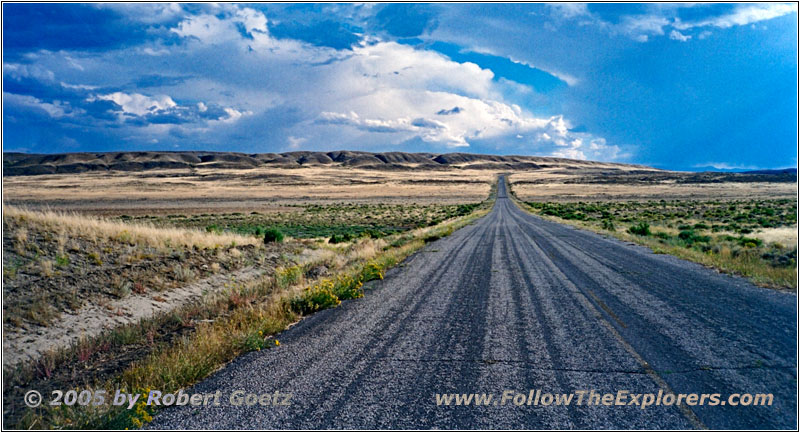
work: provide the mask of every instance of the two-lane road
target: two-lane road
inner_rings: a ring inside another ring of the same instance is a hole
[[[659,429],[707,428],[726,429],[796,429],[796,295],[756,287],[739,278],[722,275],[695,264],[532,216],[513,205],[501,180],[495,206],[489,215],[441,240],[431,244],[388,273],[385,280],[369,284],[366,297],[311,316],[280,335],[281,347],[244,355],[197,386],[190,392],[220,392],[228,397],[235,389],[257,394],[278,391],[292,394],[291,407],[233,407],[224,399],[221,407],[174,407],[160,412],[150,428],[224,429],[428,428],[549,429],[598,428]],[[732,393],[772,393],[773,406],[651,406],[643,410],[636,406],[542,405],[436,406],[435,393],[493,393],[498,401],[505,389],[527,394],[531,388],[558,394],[590,389],[602,393],[656,393],[720,393],[725,400]]]

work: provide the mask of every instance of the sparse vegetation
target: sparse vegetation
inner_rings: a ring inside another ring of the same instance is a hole
[[[102,260],[100,259],[100,255],[96,252],[91,252],[88,254],[88,258],[92,261],[91,262],[96,265],[99,266],[103,264]]]
[[[335,233],[329,238],[328,242],[332,244],[342,243],[351,241],[354,237],[351,233],[347,233],[341,234]]]
[[[649,224],[645,222],[639,222],[639,223],[629,228],[628,231],[630,233],[641,236],[651,236],[650,228]]]
[[[121,326],[7,370],[4,383],[6,426],[21,428],[139,428],[152,414],[147,407],[130,410],[107,407],[26,409],[20,394],[31,388],[43,391],[81,387],[120,388],[137,393],[152,387],[168,392],[193,384],[244,351],[269,349],[279,343],[271,337],[305,314],[362,296],[365,282],[382,277],[384,271],[414,251],[471,221],[491,182],[491,171],[454,168],[449,170],[385,172],[355,168],[345,170],[322,167],[264,168],[230,171],[199,166],[190,170],[156,170],[144,172],[99,172],[4,178],[5,198],[13,203],[68,209],[79,201],[83,210],[109,217],[97,218],[54,212],[33,212],[11,207],[4,207],[4,330],[45,327],[65,311],[76,311],[90,301],[104,308],[121,297],[146,296],[154,303],[167,302],[168,291],[213,274],[227,274],[250,264],[266,270],[266,275],[243,281],[229,280],[216,291],[161,314]],[[787,287],[796,277],[796,246],[764,230],[793,230],[797,202],[762,201],[756,216],[751,206],[759,200],[736,202],[736,208],[714,218],[695,212],[706,205],[721,209],[731,203],[706,201],[681,202],[573,204],[548,203],[555,217],[650,246],[655,249],[746,275],[761,283]],[[686,184],[673,191],[674,185],[630,185],[557,183],[561,179],[592,171],[594,177],[606,177],[605,172],[624,169],[610,164],[589,163],[574,170],[565,161],[547,161],[539,169],[519,173],[533,182],[520,186],[533,197],[542,194],[558,200],[602,193],[628,198],[639,195],[663,197],[725,193],[725,197],[747,197],[761,186],[744,183],[714,185]],[[72,279],[80,283],[63,287],[38,279],[39,258],[53,262],[51,280],[59,283]],[[794,195],[796,184],[771,184],[767,197]],[[628,228],[648,223],[650,236],[627,233]],[[282,232],[284,242],[266,242],[269,228]],[[125,200],[109,199],[108,190],[112,190]],[[632,176],[650,176],[628,166]],[[22,291],[20,287],[36,287],[37,291]],[[675,213],[664,220],[661,211]]]
[[[110,219],[88,217],[74,213],[47,211],[31,211],[11,206],[3,206],[4,220],[8,219],[18,222],[17,226],[25,230],[15,230],[18,242],[25,243],[23,239],[27,239],[27,224],[54,233],[63,234],[67,236],[101,240],[110,240],[133,245],[148,246],[156,248],[171,248],[186,247],[211,248],[233,244],[240,245],[255,245],[258,241],[252,237],[229,233],[211,234],[198,230],[186,228],[156,227],[145,220],[128,221],[124,222]]]
[[[581,202],[567,203],[545,202],[528,202],[526,206],[541,215],[553,217],[583,227],[604,232],[651,247],[656,251],[667,253],[748,277],[755,283],[773,287],[796,289],[797,255],[796,223],[797,219],[797,201],[788,199],[766,200],[728,201],[665,200],[641,202]],[[765,241],[773,230],[784,230],[787,242]],[[615,224],[630,224],[626,234],[615,231]]]
[[[268,228],[262,231],[264,232],[263,238],[265,243],[282,242],[284,238],[284,234],[280,230],[276,228]],[[258,227],[256,231],[256,236],[259,236],[262,228]]]
[[[646,202],[650,200],[683,201],[688,199],[707,202],[723,200],[728,201],[738,200],[745,201],[754,198],[768,200],[796,197],[797,177],[795,173],[772,174],[712,173],[696,173],[663,171],[641,166],[623,166],[595,162],[594,167],[588,168],[551,166],[536,170],[512,173],[509,181],[515,195],[522,201],[543,203],[584,202],[595,202],[599,200],[607,202]]]
[[[349,242],[360,237],[380,238],[408,230],[435,225],[449,219],[470,214],[478,207],[479,203],[445,205],[431,204],[427,205],[415,204],[386,204],[380,203],[370,204],[337,203],[333,204],[322,204],[300,205],[287,208],[280,212],[273,212],[268,214],[235,212],[223,214],[202,214],[189,216],[179,215],[127,217],[125,221],[142,221],[154,226],[187,228],[203,230],[208,233],[220,234],[231,233],[262,238],[265,243],[282,241],[284,235],[296,238],[328,238],[331,244]]]
[[[295,265],[290,267],[284,268],[278,268],[275,273],[276,282],[278,287],[282,289],[286,288],[292,285],[299,283],[303,277],[303,271],[302,267],[298,265]]]
[[[478,215],[462,213],[478,209],[474,204],[439,215],[438,224],[427,219],[423,227],[394,232],[364,230],[341,243],[327,243],[327,239],[309,240],[290,239],[280,245],[282,265],[274,272],[257,279],[226,284],[225,290],[148,319],[122,326],[101,335],[82,339],[72,347],[47,353],[32,364],[20,364],[6,375],[4,390],[14,408],[6,411],[11,425],[33,428],[120,428],[139,427],[153,415],[149,408],[85,407],[27,409],[21,405],[22,384],[45,392],[49,389],[88,386],[99,388],[122,388],[133,391],[151,388],[170,392],[189,385],[203,378],[223,363],[245,351],[265,349],[280,344],[271,337],[303,315],[338,305],[341,301],[362,297],[365,282],[383,278],[385,270],[425,244],[424,239],[439,238],[472,221]],[[177,281],[191,278],[190,272],[200,272],[201,267],[185,265],[195,255],[207,255],[213,261],[208,269],[227,267],[228,261],[218,262],[219,258],[231,259],[238,254],[248,258],[257,246],[237,241],[225,246],[184,248],[168,247],[139,249],[134,230],[125,230],[130,235],[111,237],[96,236],[90,241],[74,235],[59,243],[54,235],[52,247],[37,237],[46,255],[57,254],[58,245],[87,242],[93,248],[78,247],[76,251],[67,253],[73,270],[77,265],[102,268],[119,261],[114,257],[118,248],[106,246],[133,242],[123,261],[138,260],[137,254],[153,254],[153,260],[167,260],[170,271],[164,274]],[[105,278],[115,281],[113,297],[149,292],[154,285],[142,278],[130,279],[112,272]],[[93,265],[86,251],[96,251],[104,265]],[[228,235],[227,229],[199,232],[210,237]],[[4,219],[4,223],[13,226],[17,221]],[[241,213],[232,217],[259,214]]]
[[[339,305],[342,300],[355,299],[363,297],[363,283],[377,279],[383,279],[384,269],[379,263],[371,262],[366,264],[358,271],[339,275],[333,279],[324,279],[308,288],[302,293],[289,300],[290,309],[297,314],[306,315],[324,309]]]
[[[45,325],[63,313],[77,311],[88,302],[101,303],[103,298],[120,299],[136,292],[132,288],[137,284],[157,292],[172,289],[225,270],[229,271],[264,262],[268,253],[255,239],[233,234],[210,234],[187,229],[161,228],[64,213],[29,211],[12,207],[4,207],[3,265],[4,325],[19,330],[26,323]]]

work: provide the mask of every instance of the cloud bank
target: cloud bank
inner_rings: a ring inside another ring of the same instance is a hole
[[[502,148],[506,142],[515,149],[565,155],[564,143],[569,143],[569,156],[580,158],[614,159],[619,151],[599,138],[570,133],[560,115],[535,116],[503,96],[509,79],[500,80],[492,70],[468,61],[457,61],[440,52],[363,34],[346,47],[320,45],[285,36],[292,33],[283,25],[283,37],[273,36],[270,20],[264,12],[240,5],[100,5],[92,6],[94,13],[115,13],[155,36],[129,46],[97,51],[36,50],[15,61],[4,61],[7,109],[57,119],[61,133],[81,140],[74,127],[80,125],[86,137],[102,130],[117,130],[121,141],[201,146],[218,142],[263,142],[263,148],[255,147],[253,151],[295,149],[301,144],[320,147],[390,147],[402,149],[405,143],[422,141],[436,150],[468,150],[474,142],[491,142]],[[412,37],[436,26],[429,11],[420,5],[399,6],[377,13],[376,20],[390,34]],[[404,27],[404,21],[424,19],[424,25]],[[532,92],[526,85],[517,83],[518,88]],[[23,119],[11,114],[12,123]]]
[[[3,76],[5,149],[46,152],[139,149],[197,149],[259,152],[348,149],[444,152],[452,151],[535,154],[599,160],[633,161],[654,133],[663,142],[673,139],[664,130],[685,137],[721,122],[709,117],[703,127],[672,132],[671,126],[690,112],[674,108],[668,101],[704,101],[731,110],[738,105],[719,103],[709,95],[729,95],[718,75],[744,70],[717,61],[712,84],[699,80],[703,70],[677,80],[660,74],[667,69],[647,47],[687,49],[687,54],[670,57],[681,64],[677,71],[690,71],[697,54],[709,58],[720,50],[688,54],[691,48],[720,42],[722,34],[765,26],[767,22],[796,12],[796,5],[775,3],[711,5],[667,4],[444,5],[436,4],[145,4],[4,4]],[[691,109],[695,118],[721,112],[696,104]],[[737,94],[760,87],[737,81]],[[794,94],[790,88],[770,95]],[[761,76],[743,71],[742,77]]]

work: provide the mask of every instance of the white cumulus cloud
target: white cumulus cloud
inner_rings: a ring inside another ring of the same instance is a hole
[[[690,40],[692,36],[688,35],[685,35],[676,30],[672,30],[669,35],[670,39],[679,41],[684,42]]]
[[[568,120],[554,112],[552,116],[531,113],[538,107],[524,109],[509,100],[508,94],[520,95],[527,86],[517,83],[518,91],[509,92],[509,80],[498,80],[492,71],[470,62],[457,62],[435,51],[365,36],[360,42],[342,50],[271,35],[267,16],[259,10],[234,4],[205,5],[189,11],[169,6],[147,9],[146,21],[159,23],[160,30],[182,40],[176,44],[154,39],[142,45],[81,58],[87,85],[81,98],[90,115],[123,125],[126,136],[136,140],[170,142],[170,135],[184,141],[213,142],[234,138],[243,142],[264,141],[270,146],[295,149],[302,145],[347,147],[394,146],[420,141],[431,144],[431,149],[468,148],[477,143],[499,149],[529,147],[531,152],[569,151],[576,156],[590,157],[612,155],[614,147],[603,144],[590,150],[595,135],[571,133]],[[46,71],[6,65],[6,74],[48,75]],[[47,63],[63,62],[63,54],[40,52],[37,56],[53,59]],[[109,108],[96,101],[111,101],[120,107]],[[563,77],[571,86],[577,82],[573,77]],[[583,14],[577,7],[570,13]],[[114,77],[129,77],[124,82]],[[139,87],[138,82],[152,83]]]
[[[99,100],[108,100],[113,102],[122,107],[123,112],[135,114],[140,116],[160,110],[163,110],[177,106],[170,96],[162,95],[154,97],[150,97],[136,93],[128,94],[121,92],[115,92],[109,94],[93,96],[93,98]]]
[[[711,17],[697,21],[691,22],[683,22],[677,21],[672,25],[676,28],[682,30],[698,27],[703,27],[710,26],[722,28],[729,28],[735,26],[740,26],[771,19],[797,12],[797,4],[769,3],[764,3],[762,4],[737,4],[734,10],[730,13],[721,16]]]

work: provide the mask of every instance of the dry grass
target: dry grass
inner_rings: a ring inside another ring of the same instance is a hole
[[[752,235],[752,236],[760,239],[767,244],[777,243],[789,247],[798,247],[798,227],[779,227],[775,228],[762,229]]]
[[[702,200],[707,199],[720,200],[757,198],[761,199],[782,198],[791,198],[796,196],[797,183],[781,182],[730,182],[708,183],[677,183],[673,181],[656,182],[648,184],[610,183],[584,183],[579,181],[584,174],[579,171],[569,173],[561,169],[545,169],[541,170],[512,174],[509,179],[515,195],[522,201],[574,201],[637,200]]]
[[[758,255],[746,250],[739,254],[733,254],[732,250],[723,248],[718,254],[708,254],[695,250],[663,244],[654,239],[644,238],[616,233],[615,236],[647,246],[657,253],[673,255],[680,258],[702,264],[709,267],[748,278],[754,283],[760,286],[781,289],[797,290],[797,267],[785,268],[778,268],[765,265]]]
[[[132,367],[122,375],[122,382],[131,389],[149,388],[175,390],[200,380],[222,363],[245,350],[259,350],[273,346],[275,340],[270,337],[284,329],[299,317],[290,307],[291,301],[322,280],[307,280],[299,272],[283,290],[275,290],[276,286],[281,288],[279,281],[283,274],[297,274],[294,270],[283,269],[274,276],[238,288],[240,294],[257,294],[246,308],[238,309],[228,318],[201,327],[196,334],[166,351],[157,354]],[[434,227],[419,229],[405,235],[408,240],[397,248],[383,249],[388,245],[385,239],[363,239],[346,248],[344,264],[336,270],[338,275],[348,275],[362,272],[366,268],[376,269],[381,278],[384,270],[395,265],[425,244],[424,239],[430,235],[444,236],[486,214],[489,210],[481,210],[469,216],[446,222]],[[328,262],[329,254],[321,254],[316,261],[307,263],[306,267]]]
[[[738,255],[729,248],[722,248],[719,253],[711,254],[696,250],[673,245],[666,244],[653,237],[646,237],[634,235],[623,231],[611,231],[603,230],[593,224],[583,222],[563,220],[555,217],[545,217],[567,224],[609,235],[625,241],[632,242],[648,247],[658,254],[668,254],[728,273],[745,277],[755,284],[764,287],[797,291],[797,266],[789,267],[773,267],[765,264],[756,250],[742,249]],[[651,230],[667,232],[667,228],[660,226],[653,226]]]
[[[355,168],[314,166],[297,168],[262,167],[251,169],[228,169],[206,168],[133,172],[101,172],[7,177],[3,179],[5,203],[36,208],[46,207],[103,215],[155,215],[239,212],[285,212],[297,204],[322,204],[334,202],[379,203],[459,204],[482,201],[489,192],[489,186],[499,170],[483,170],[453,167],[440,170],[426,170],[380,171]],[[509,180],[518,196],[526,201],[687,199],[729,199],[756,196],[762,198],[782,198],[796,195],[796,183],[746,183],[742,182],[686,183],[663,181],[647,184],[625,184],[625,175],[629,173],[651,173],[656,176],[667,172],[638,167],[598,163],[577,164],[564,162],[535,170],[511,171]],[[603,178],[606,172],[610,179],[621,174],[620,183],[572,183],[584,178]]]
[[[146,388],[173,390],[195,383],[241,352],[269,347],[266,337],[284,329],[308,311],[296,308],[296,300],[315,292],[311,287],[334,280],[348,282],[348,286],[335,294],[342,299],[357,297],[361,284],[377,276],[425,244],[426,237],[446,235],[484,213],[485,209],[468,216],[451,219],[434,226],[394,234],[379,239],[362,237],[334,244],[324,240],[294,240],[279,251],[281,267],[261,278],[232,282],[219,291],[207,291],[195,302],[179,305],[162,314],[120,326],[100,335],[87,336],[74,347],[54,351],[27,365],[18,364],[18,370],[7,372],[4,391],[14,406],[8,425],[27,428],[116,428],[139,427],[146,414],[114,407],[26,408],[17,394],[31,388],[41,389],[87,387],[111,389],[123,388],[134,393]],[[120,262],[140,261],[138,246],[150,245],[185,256],[180,247],[214,247],[220,243],[228,248],[201,250],[218,258],[249,254],[253,246],[234,248],[231,244],[262,243],[258,238],[183,229],[162,229],[146,224],[134,224],[54,210],[35,211],[13,206],[4,206],[4,224],[9,231],[8,246],[13,242],[12,235],[26,229],[28,248],[38,243],[48,243],[48,257],[56,257],[63,251],[71,252],[76,238],[82,242],[73,256],[95,267],[89,254],[96,253],[97,259],[112,264],[105,250],[106,245],[121,245]],[[398,183],[397,196],[409,185],[414,194],[443,197],[456,191],[449,181],[439,184],[403,184],[403,176],[396,176],[391,182]],[[116,298],[127,299],[131,292],[149,292],[154,285],[122,278],[107,277]],[[344,196],[352,198],[362,193],[364,179],[341,180],[342,171],[333,171],[314,181],[330,183],[318,185],[320,198],[324,189],[331,192],[334,174],[339,176],[338,186],[350,181],[354,185]],[[160,276],[181,280],[193,278],[183,261],[158,271]],[[472,201],[482,201],[491,189],[491,182],[454,181],[463,197],[466,185],[484,193]],[[54,313],[46,301],[31,311],[44,322]],[[306,189],[286,183],[281,187],[291,192],[292,201],[306,193]],[[367,184],[374,191],[368,200],[374,200],[388,182]],[[258,193],[258,183],[249,179],[243,190]],[[163,195],[174,204],[174,188],[167,186]],[[145,208],[150,204],[128,200],[129,205]],[[226,176],[224,182],[235,183],[236,179]],[[211,270],[221,270],[219,264],[211,264]],[[108,205],[98,194],[100,206]],[[153,301],[162,302],[163,298],[154,295]],[[95,181],[81,181],[92,186]]]
[[[217,213],[240,211],[269,213],[299,203],[327,203],[334,202],[429,203],[456,204],[482,201],[487,195],[496,173],[489,170],[460,169],[415,171],[379,171],[354,168],[328,168],[324,167],[290,168],[263,167],[249,170],[233,170],[206,168],[194,170],[156,170],[141,172],[91,172],[87,173],[4,177],[3,182],[5,203],[35,208],[46,207],[105,215],[132,215]]]
[[[275,345],[274,335],[284,329],[300,317],[292,305],[294,300],[307,294],[310,288],[336,278],[354,282],[360,290],[360,280],[353,280],[353,275],[372,275],[365,280],[382,277],[384,270],[398,263],[425,244],[425,239],[432,236],[442,237],[486,214],[489,210],[483,209],[464,217],[459,217],[434,226],[397,234],[381,239],[361,238],[351,242],[332,245],[321,243],[315,249],[300,252],[298,265],[276,269],[274,274],[252,281],[233,284],[229,290],[207,298],[202,305],[189,306],[169,315],[196,324],[194,332],[134,363],[116,377],[88,385],[98,389],[124,389],[128,392],[141,392],[151,388],[171,392],[197,382],[234,357],[246,351],[268,348]],[[93,428],[118,429],[141,426],[142,422],[150,419],[149,408],[130,410],[108,406],[90,407],[21,409],[25,411],[14,425],[29,428]],[[132,339],[148,338],[144,326],[130,328],[135,335],[124,337]],[[327,276],[311,277],[309,271],[323,265],[330,270]],[[84,352],[77,346],[67,356],[80,358]],[[63,364],[65,355],[53,355],[50,359],[60,359]],[[90,347],[96,343],[82,342],[82,347]],[[123,332],[119,329],[116,333],[118,339]]]
[[[39,266],[40,274],[45,277],[52,277],[53,273],[53,261],[43,258],[38,260]]]
[[[23,227],[28,224],[34,224],[38,227],[54,231],[63,236],[114,240],[132,245],[144,245],[156,248],[214,248],[219,246],[256,244],[260,242],[257,238],[225,233],[216,234],[198,230],[154,227],[145,223],[131,224],[72,213],[48,210],[34,211],[12,206],[3,206],[3,217],[5,221],[13,221],[14,226],[23,226],[17,230],[17,241],[23,245],[27,232]]]
[[[264,246],[261,240],[255,237],[229,233],[209,233],[203,230],[183,228],[158,228],[145,223],[130,223],[58,211],[33,211],[10,206],[3,206],[3,314],[5,363],[22,355],[28,348],[42,346],[23,343],[28,335],[41,335],[41,329],[60,323],[56,320],[64,313],[75,315],[89,314],[93,319],[82,323],[89,326],[104,319],[96,307],[109,300],[127,298],[139,284],[141,291],[171,291],[222,271],[233,271],[248,266],[263,266],[278,256],[281,246]],[[75,330],[71,329],[61,335],[69,338]],[[114,323],[124,320],[111,317]]]
[[[686,247],[685,245],[676,245],[655,236],[644,236],[632,234],[624,229],[633,223],[624,225],[617,220],[618,228],[609,230],[603,227],[601,221],[586,221],[562,218],[544,214],[539,210],[517,201],[519,206],[546,219],[615,237],[615,238],[645,246],[660,254],[668,254],[713,268],[720,271],[745,277],[755,284],[765,287],[797,291],[797,266],[777,267],[771,265],[761,257],[765,249],[730,246],[730,242],[722,242],[718,239],[728,233],[723,232],[710,236],[711,242],[706,251]],[[797,245],[797,227],[783,227],[763,230],[761,235],[756,234],[748,236],[783,240],[782,248],[784,254],[787,246]],[[681,231],[665,225],[650,224],[651,233],[663,233],[675,235]],[[793,237],[793,241],[786,241],[786,237]],[[692,220],[692,222],[708,222],[700,220]]]

